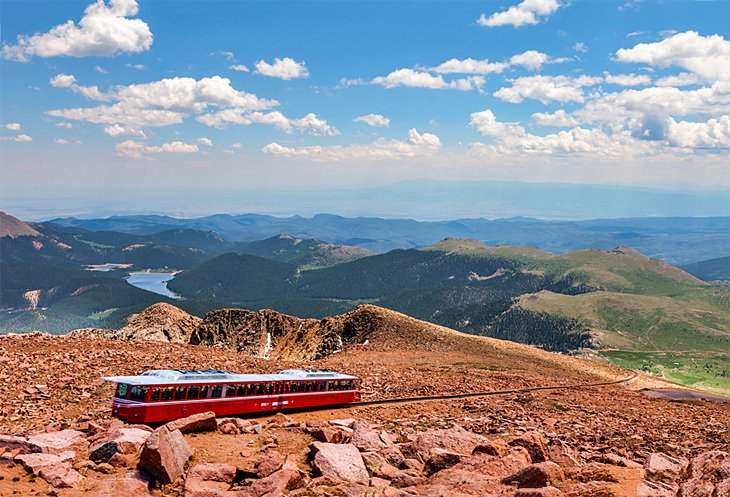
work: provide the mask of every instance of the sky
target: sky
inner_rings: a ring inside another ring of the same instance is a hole
[[[108,204],[118,210],[184,212],[193,198],[215,213],[217,192],[226,193],[225,209],[236,210],[230,195],[268,192],[313,192],[381,186],[415,179],[628,185],[659,189],[716,192],[730,187],[730,1],[577,0],[269,2],[239,1],[0,1],[0,71],[0,208],[66,212],[101,210]],[[164,194],[165,204],[150,201],[155,192]],[[281,210],[296,214],[296,204]]]

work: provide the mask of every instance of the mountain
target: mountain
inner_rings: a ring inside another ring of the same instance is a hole
[[[263,240],[251,242],[244,242],[234,245],[232,252],[248,254],[293,264],[304,269],[327,267],[373,255],[372,251],[359,247],[324,243],[318,240],[296,238],[286,234],[282,234]]]
[[[722,280],[730,280],[730,256],[724,257],[701,261],[683,266],[682,269],[691,274],[705,281]]]
[[[229,251],[232,244],[216,233],[212,231],[201,231],[183,228],[179,228],[150,234],[149,239],[157,243],[168,245],[202,250],[210,253],[219,254]]]
[[[0,238],[7,237],[12,238],[27,237],[33,237],[40,236],[38,232],[28,224],[14,217],[9,215],[4,212],[0,211]]]
[[[277,217],[256,214],[232,215],[219,214],[196,219],[181,219],[164,216],[115,216],[104,219],[59,218],[52,222],[93,231],[114,231],[142,235],[147,235],[171,229],[189,229],[206,232],[211,231],[233,242],[249,242],[274,237],[281,233],[289,233],[293,238],[312,239],[340,245],[354,245],[377,252],[384,252],[397,248],[414,248],[425,247],[445,238],[474,238],[489,245],[509,245],[532,246],[554,253],[561,253],[583,249],[609,249],[616,246],[627,245],[649,256],[662,259],[673,264],[684,264],[725,255],[730,244],[730,217],[656,217],[588,220],[582,221],[549,221],[523,217],[490,220],[479,218],[469,218],[446,221],[419,221],[408,219],[385,219],[373,217],[350,218],[326,214],[318,214],[308,218],[299,216]]]

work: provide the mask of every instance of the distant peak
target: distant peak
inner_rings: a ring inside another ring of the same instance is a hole
[[[24,236],[36,237],[41,234],[28,224],[4,212],[0,211],[0,237],[5,237],[16,238]]]

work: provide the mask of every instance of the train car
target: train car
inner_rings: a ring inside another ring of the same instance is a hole
[[[286,370],[276,374],[237,374],[220,370],[151,370],[136,376],[115,376],[101,378],[117,385],[112,404],[112,414],[125,421],[135,423],[153,423],[164,422],[203,412],[212,411],[219,417],[291,409],[310,408],[351,403],[360,400],[360,378],[331,371],[311,370]]]

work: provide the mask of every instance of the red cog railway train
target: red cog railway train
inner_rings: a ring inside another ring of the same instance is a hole
[[[136,376],[118,376],[101,378],[117,384],[112,406],[112,414],[124,421],[138,423],[151,423],[164,422],[199,413],[213,411],[217,417],[291,409],[296,409],[345,404],[360,401],[360,378],[331,371],[307,370],[286,370],[276,374],[237,374],[220,370],[151,370]]]

